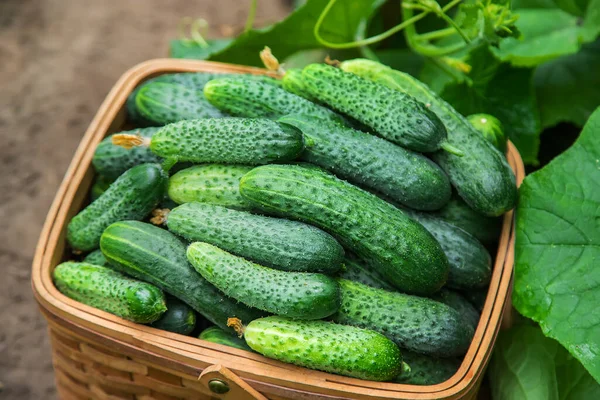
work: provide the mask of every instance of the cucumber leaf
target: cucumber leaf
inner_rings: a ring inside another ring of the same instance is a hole
[[[513,304],[520,313],[539,323],[545,335],[555,339],[577,358],[596,380],[600,381],[600,291],[600,269],[598,263],[600,254],[600,107],[590,117],[578,139],[571,147],[540,170],[526,177],[521,187],[516,226],[515,272]]]
[[[215,39],[207,41],[209,47],[204,47],[193,41],[178,39],[170,41],[170,48],[169,53],[171,58],[179,58],[192,59],[205,60],[213,53],[221,50],[229,45],[232,41],[232,39]]]

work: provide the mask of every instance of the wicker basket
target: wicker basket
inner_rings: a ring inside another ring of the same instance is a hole
[[[207,399],[211,398],[236,400],[261,399],[474,399],[500,326],[504,308],[509,306],[514,250],[513,211],[505,214],[489,292],[471,345],[460,368],[452,378],[440,384],[429,386],[418,386],[366,381],[305,369],[268,359],[253,353],[136,324],[64,297],[53,285],[51,275],[53,268],[68,257],[65,246],[66,224],[85,204],[93,176],[91,161],[95,147],[106,135],[121,130],[125,120],[124,105],[128,94],[142,81],[163,73],[196,71],[265,74],[264,70],[217,63],[184,60],[160,59],[142,63],[124,74],[108,95],[81,141],[50,210],[41,234],[33,263],[32,282],[34,293],[49,326],[58,391],[63,399]],[[524,175],[523,163],[514,146],[509,143],[507,157],[520,185]]]

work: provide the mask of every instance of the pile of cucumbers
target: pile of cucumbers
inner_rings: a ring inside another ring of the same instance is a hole
[[[499,234],[498,217],[515,206],[517,191],[513,174],[499,148],[507,146],[500,125],[492,116],[478,115],[467,120],[422,83],[405,74],[371,61],[356,59],[338,65],[312,64],[301,70],[291,70],[280,80],[261,76],[196,73],[166,74],[145,82],[131,94],[126,104],[131,129],[111,135],[99,143],[92,161],[98,176],[90,194],[92,202],[69,221],[67,237],[75,258],[56,267],[53,277],[58,290],[70,298],[138,323],[261,354],[287,363],[363,379],[424,385],[440,383],[455,373],[472,340],[492,271],[491,253]]]

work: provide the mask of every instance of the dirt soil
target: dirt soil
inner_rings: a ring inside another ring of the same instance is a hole
[[[187,16],[207,18],[211,25],[211,34],[216,37],[243,26],[249,1],[231,0],[144,0],[112,0],[92,1],[70,0],[1,0],[0,5],[0,222],[0,399],[38,400],[55,398],[52,364],[45,323],[39,313],[30,288],[30,268],[35,245],[47,211],[81,137],[103,99],[113,84],[124,71],[141,61],[167,55],[168,40],[177,36],[177,25],[181,18]],[[288,12],[288,2],[281,0],[260,0],[257,23],[263,25],[278,20]]]

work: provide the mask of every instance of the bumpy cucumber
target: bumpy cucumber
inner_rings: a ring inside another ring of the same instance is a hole
[[[433,385],[444,382],[454,375],[460,366],[461,362],[461,358],[438,358],[420,354],[409,351],[402,350],[404,362],[410,366],[410,371],[404,374],[397,375],[392,382],[415,385]]]
[[[276,119],[289,114],[305,114],[326,119],[342,121],[341,117],[332,111],[294,94],[290,93],[279,87],[267,83],[239,78],[214,79],[205,86],[204,93],[207,99],[218,108],[236,116],[256,118],[269,118]]]
[[[410,210],[405,210],[406,213],[421,224],[434,236],[441,246],[448,259],[450,268],[447,283],[449,287],[457,289],[468,289],[479,288],[487,286],[491,278],[491,256],[485,247],[474,237],[465,231],[439,218],[426,213],[421,213]]]
[[[345,72],[337,68],[323,64],[311,64],[303,69],[302,78],[306,88],[312,96],[336,110],[348,115],[370,127],[381,136],[408,149],[420,152],[433,152],[444,146],[447,134],[444,126],[437,116],[424,105],[412,97],[389,88],[383,85],[363,79],[353,74]]]
[[[215,205],[199,203],[186,203],[170,211],[167,217],[167,224],[170,231],[190,241],[207,242],[227,251],[265,266],[287,271],[334,273],[340,269],[344,253],[343,249],[332,236],[312,226],[295,221],[252,214],[242,211],[238,211]]]
[[[154,154],[146,147],[135,147],[128,150],[112,143],[112,134],[99,143],[94,153],[92,163],[97,173],[105,177],[110,180],[114,180],[130,168],[139,164],[146,163],[155,163],[160,162],[160,158]],[[150,138],[157,132],[159,128],[149,127],[120,132],[118,134],[128,134],[139,135],[142,137]]]
[[[90,201],[94,201],[98,198],[105,192],[113,181],[106,178],[102,176],[97,176],[90,190]]]
[[[240,338],[236,335],[235,335],[216,326],[213,326],[208,328],[201,332],[198,338],[204,340],[214,343],[220,344],[232,347],[243,350],[253,351],[246,343],[244,339]]]
[[[473,305],[465,298],[457,292],[443,288],[443,289],[431,297],[435,300],[443,303],[458,311],[463,318],[463,320],[470,324],[476,330],[479,321],[480,315]]]
[[[401,347],[420,353],[442,357],[458,356],[465,354],[474,333],[473,327],[463,321],[462,316],[453,308],[434,300],[370,287],[357,282],[338,279],[342,296],[342,304],[338,312],[334,315],[333,320],[339,323],[373,330],[382,333]]]
[[[107,266],[108,263],[106,259],[100,249],[96,249],[87,255],[83,260],[83,262],[91,264],[103,266]]]
[[[218,326],[227,329],[226,321],[228,317],[235,316],[249,320],[262,316],[264,313],[251,309],[224,295],[211,284],[201,277],[188,262],[186,256],[186,247],[179,238],[166,230],[154,226],[150,224],[134,221],[123,221],[112,224],[104,231],[100,244],[105,257],[109,260],[111,267],[142,280],[152,283],[174,296],[185,302],[199,313]]]
[[[276,161],[293,160],[303,149],[302,135],[297,129],[266,119],[230,118],[221,119],[203,119],[183,121],[168,125],[159,130],[151,139],[150,146],[152,152],[164,158],[200,163],[209,162],[236,164],[258,165]]]
[[[287,70],[281,81],[283,89],[289,92],[304,98],[313,101],[317,100],[310,94],[306,88],[302,78],[302,69],[297,68],[293,68]]]
[[[105,228],[114,222],[127,219],[138,220],[146,217],[164,196],[168,180],[166,175],[159,164],[142,164],[132,168],[121,175],[99,198],[77,214],[70,222],[67,229],[67,240],[74,249],[82,251],[94,250],[98,247],[101,235]]]
[[[167,296],[166,301],[167,311],[163,314],[161,318],[151,323],[151,326],[155,328],[185,335],[189,334],[194,330],[196,323],[196,314],[192,308],[175,297]]]
[[[105,267],[86,263],[64,262],[56,267],[53,273],[54,282],[59,291],[72,299],[113,314],[128,320],[139,323],[149,323],[155,321],[166,311],[165,298],[163,292],[156,286],[129,278],[117,272]]]
[[[191,202],[200,202],[220,205],[237,209],[249,209],[249,204],[239,195],[239,182],[242,176],[251,170],[252,166],[235,165],[207,164],[194,166],[180,171],[171,176],[169,180],[168,194],[170,199],[179,204]]]
[[[487,114],[474,114],[466,117],[467,119],[472,126],[478,131],[491,143],[500,151],[505,154],[507,145],[507,138],[504,132],[503,125],[498,119],[491,115]]]
[[[231,254],[210,244],[201,242],[195,242],[190,245],[187,250],[188,259],[198,273],[228,296],[252,307],[272,313],[299,319],[318,319],[326,317],[336,312],[339,307],[340,299],[338,285],[334,279],[322,274],[312,273],[280,271],[259,265]]]
[[[424,294],[434,293],[445,283],[448,273],[448,261],[441,247],[432,235],[421,225],[410,218],[400,210],[376,196],[371,194],[316,168],[308,168],[297,165],[269,165],[256,168],[244,176],[240,182],[240,193],[255,206],[269,212],[304,221],[321,228],[333,235],[347,248],[369,262],[389,283],[406,292]]]
[[[486,287],[482,289],[476,290],[472,290],[461,292],[464,297],[480,312],[483,310],[484,304],[486,300],[489,288]]]
[[[374,271],[372,267],[355,256],[348,253],[344,261],[344,266],[342,270],[338,275],[338,277],[348,280],[358,282],[371,287],[392,291],[396,291],[394,287],[385,281],[385,280],[381,275]]]
[[[272,316],[251,321],[245,328],[244,336],[247,343],[251,348],[267,357],[309,368],[368,380],[381,381],[390,380],[401,372],[403,366],[401,353],[397,346],[383,335],[369,330],[322,321],[298,321],[276,316]]]
[[[437,210],[447,203],[451,195],[451,186],[445,173],[432,161],[420,154],[410,151],[377,137],[345,126],[334,121],[326,121],[312,116],[294,115],[282,118],[278,121],[297,127],[303,133],[305,140],[305,150],[302,154],[303,159],[326,169],[341,178],[381,193],[402,204],[418,210]]]
[[[450,105],[433,92],[428,86],[407,74],[372,61],[359,59],[342,62],[341,68],[411,96],[425,104],[429,104],[431,110],[442,120],[448,132],[448,142],[462,150],[464,156],[460,157],[446,152],[436,152],[432,158],[444,169],[460,196],[475,210],[489,216],[498,216],[511,209],[517,204],[517,190],[514,175],[503,154],[489,142],[461,115]]]

